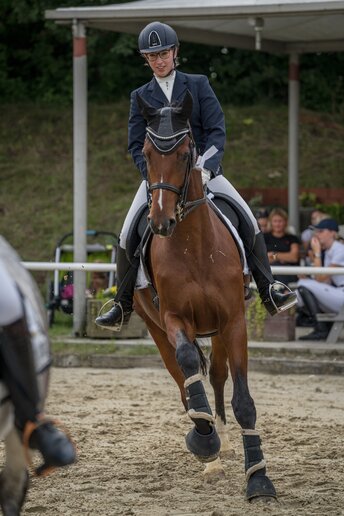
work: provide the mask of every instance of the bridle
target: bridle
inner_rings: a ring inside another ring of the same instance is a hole
[[[178,195],[178,200],[176,206],[176,218],[179,223],[192,211],[199,206],[207,201],[205,189],[203,192],[203,197],[191,201],[187,201],[188,190],[192,171],[195,165],[196,157],[196,149],[190,126],[168,136],[162,136],[156,133],[148,126],[146,131],[146,136],[160,154],[165,155],[170,154],[180,146],[187,136],[189,136],[189,151],[185,174],[184,182],[181,189],[172,184],[163,182],[148,184],[148,190],[149,198],[148,205],[150,210],[152,199],[152,191],[157,190],[168,190]]]

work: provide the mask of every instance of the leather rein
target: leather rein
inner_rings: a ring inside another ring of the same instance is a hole
[[[189,148],[189,153],[186,168],[184,182],[181,188],[179,188],[172,184],[163,182],[148,184],[149,200],[148,204],[150,209],[152,203],[151,196],[152,191],[157,190],[167,190],[177,194],[179,198],[176,207],[176,217],[179,223],[180,222],[197,207],[207,202],[206,191],[203,191],[203,197],[192,201],[187,201],[187,197],[191,174],[195,164],[195,145],[190,128],[183,129],[180,133],[169,136],[161,137],[147,127],[147,137],[151,142],[159,153],[165,155],[169,154],[180,145],[187,135],[190,137]],[[175,140],[176,136],[180,136],[174,144],[167,150],[161,148],[156,140],[163,140],[166,145],[168,140]]]

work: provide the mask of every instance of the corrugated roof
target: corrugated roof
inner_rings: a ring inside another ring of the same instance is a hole
[[[256,34],[254,26],[257,18],[263,20],[262,37],[262,50],[272,52],[281,52],[286,53],[297,52],[344,51],[344,0],[327,1],[321,0],[288,0],[282,1],[266,0],[260,1],[240,0],[141,0],[140,1],[96,7],[82,7],[62,8],[45,11],[46,18],[61,23],[70,23],[75,19],[83,21],[87,27],[137,34],[146,23],[157,20],[171,24],[177,31],[181,40],[232,47],[254,49]]]

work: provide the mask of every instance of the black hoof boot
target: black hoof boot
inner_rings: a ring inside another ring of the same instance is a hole
[[[255,498],[259,498],[263,497],[276,499],[277,497],[275,489],[273,484],[271,480],[264,474],[259,471],[251,475],[247,482],[246,494],[246,498],[249,502]]]
[[[27,439],[30,449],[37,449],[41,454],[44,460],[44,463],[38,467],[35,471],[38,476],[47,474],[52,469],[69,465],[76,461],[76,453],[74,445],[68,437],[51,422],[49,421],[42,423],[38,423],[38,427],[35,423],[29,423],[36,426],[32,431],[28,428],[27,433],[24,429],[24,445]]]
[[[288,309],[297,304],[297,298],[296,293],[291,291],[287,286],[280,282],[276,282],[271,284],[262,292],[260,294],[263,304],[267,311],[272,315],[282,312]],[[276,288],[281,288],[285,287],[286,292],[283,293]]]
[[[256,430],[250,429],[246,430],[243,430],[243,441],[245,456],[245,470],[247,482],[246,495],[247,500],[251,500],[255,498],[264,498],[268,499],[277,498],[276,492],[273,484],[266,474],[266,467],[264,457],[261,448],[261,442],[259,434]]]
[[[213,426],[209,434],[200,434],[195,427],[188,433],[185,439],[187,448],[190,452],[194,454],[198,460],[204,463],[212,462],[218,458],[220,451],[221,444],[220,439],[214,426]]]
[[[95,319],[95,322],[98,326],[110,329],[112,328],[118,330],[124,325],[128,324],[131,316],[132,310],[124,311],[119,303],[118,303],[107,312],[103,315],[99,316]]]

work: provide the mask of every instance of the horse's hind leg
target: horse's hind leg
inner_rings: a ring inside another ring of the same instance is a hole
[[[220,440],[214,424],[214,419],[207,398],[202,381],[202,377],[199,372],[200,368],[200,353],[195,344],[190,342],[183,330],[177,330],[174,335],[175,339],[177,361],[181,368],[186,379],[184,385],[186,392],[188,407],[188,414],[196,426],[186,435],[186,443],[188,450],[194,454],[201,462],[209,462],[213,461],[218,457],[220,449]]]
[[[231,331],[230,345],[228,349],[229,364],[233,381],[233,390],[232,405],[235,417],[242,428],[243,443],[245,456],[245,470],[247,483],[246,494],[246,498],[251,501],[254,498],[263,497],[276,498],[276,493],[273,484],[266,474],[266,466],[261,447],[261,443],[259,432],[255,429],[256,417],[256,411],[254,402],[250,395],[247,380],[247,342],[244,324],[238,324]]]
[[[212,337],[212,350],[210,358],[209,379],[214,391],[216,415],[216,426],[221,442],[221,449],[220,454],[221,458],[228,457],[233,457],[234,451],[230,444],[227,429],[227,422],[225,410],[224,393],[224,387],[228,377],[228,367],[227,363],[228,357],[225,344],[219,335]],[[212,482],[213,480],[224,476],[225,474],[220,458],[215,461],[207,465],[204,471],[205,481]]]
[[[14,427],[5,439],[6,455],[6,464],[0,476],[0,504],[4,516],[19,516],[23,505],[28,486],[29,480],[23,448],[17,432]]]
[[[224,399],[224,387],[228,377],[227,352],[220,337],[212,337],[212,350],[210,360],[209,376],[210,382],[213,388],[215,399],[216,421],[216,426],[221,442],[221,457],[232,455],[233,450],[230,445],[227,430],[227,424]]]

